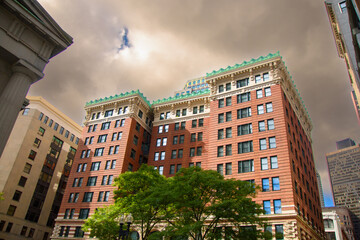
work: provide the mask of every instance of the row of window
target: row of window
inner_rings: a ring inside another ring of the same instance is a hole
[[[269,80],[269,74],[267,71],[266,73],[260,74],[255,76],[255,83],[260,83],[261,81],[265,81],[264,82]],[[236,84],[236,88],[239,88],[244,87],[249,85],[249,78],[244,78],[246,79],[237,80]],[[224,84],[218,86],[218,93],[221,93],[225,91],[230,91],[231,89],[231,82]]]
[[[33,238],[34,234],[35,234],[35,230],[34,228],[28,228],[27,226],[23,226],[21,230],[20,235],[29,238]],[[13,223],[12,222],[8,222],[7,226],[4,231],[10,233],[12,229],[13,225]],[[0,231],[3,231],[4,228],[6,223],[5,221],[1,220],[0,223]],[[50,232],[44,232],[43,238],[41,239],[45,240],[48,239],[49,233]],[[29,231],[27,230],[29,229]]]
[[[281,214],[282,212],[281,200],[280,199],[277,199],[273,200],[273,213],[276,214]],[[263,203],[263,209],[265,212],[265,214],[272,214],[271,207],[271,200],[264,200]]]
[[[268,139],[269,145],[267,145],[267,138],[259,139],[259,149],[262,150],[266,150],[268,146],[269,150],[270,149],[276,148],[276,141],[275,137],[269,137]],[[253,141],[251,140],[252,141],[247,141],[238,143],[238,154],[244,153],[253,152]],[[218,146],[217,149],[217,157],[222,157],[224,156],[224,146]],[[225,154],[227,156],[233,155],[232,154],[232,144],[229,144],[225,146],[226,151]]]
[[[70,135],[70,141],[73,142],[74,142],[74,138],[75,140],[75,144],[77,145],[79,141],[79,139],[77,136],[76,139],[75,138],[75,135],[70,133],[69,131],[64,129],[65,128],[61,126],[57,123],[55,122],[47,116],[45,115],[41,112],[38,119],[39,121],[43,121],[43,123],[48,125],[49,127],[53,127],[53,128],[56,132],[59,128],[59,125],[60,127],[59,133],[63,136],[65,130],[65,134],[64,136],[68,139]],[[38,134],[42,136],[45,134],[45,129],[41,127],[39,128]],[[27,108],[23,110],[23,115],[28,115],[28,113],[29,109]]]
[[[128,112],[128,106],[124,106],[126,107],[120,107],[118,110],[118,115],[124,114]],[[113,116],[114,112],[114,109],[109,109],[111,110],[106,110],[104,113],[104,117],[108,117]],[[99,119],[101,115],[101,112],[96,112],[98,113],[93,113],[91,118],[92,119],[90,120]]]
[[[121,127],[123,127],[125,124],[125,119],[119,119],[121,120],[116,120],[115,123],[114,128]],[[101,130],[105,130],[109,129],[111,125],[111,121],[107,121],[109,122],[105,122],[101,124]],[[88,128],[88,132],[95,132],[97,129],[97,125],[99,124],[95,124],[93,125],[89,125]]]
[[[71,226],[61,226],[60,229],[59,233],[59,237],[69,237],[70,227]],[[84,237],[84,232],[81,228],[80,226],[76,227],[75,226],[75,230],[74,237]]]
[[[205,108],[204,109],[204,105],[199,105],[201,106],[194,106],[192,110],[193,115],[194,114],[203,113]],[[183,108],[185,109],[177,109],[175,113],[175,117],[187,116],[187,108]],[[160,115],[159,119],[161,120],[170,119],[170,111],[166,112],[164,112],[160,113]]]
[[[271,96],[271,89],[270,87],[266,87],[268,88],[260,89],[256,90],[256,97],[257,99]],[[237,103],[241,103],[246,102],[251,100],[251,96],[250,92],[245,93],[239,94],[236,96],[237,102]],[[232,104],[232,96],[224,98],[218,100],[218,108],[222,108],[226,106],[231,106]]]
[[[250,134],[253,132],[252,123],[247,123],[249,124],[238,125],[237,128],[237,136],[240,136]],[[232,127],[227,127],[229,128],[222,129],[218,129],[218,140],[226,138],[231,138],[232,136]],[[268,119],[267,122],[268,130],[272,130],[275,128],[273,119]],[[265,121],[264,119],[264,121],[260,121],[258,122],[259,126],[259,132],[264,131],[266,130]]]
[[[110,191],[100,191],[97,198],[97,202],[108,202],[109,200]],[[84,192],[82,202],[92,202],[93,200],[94,192]],[[70,195],[68,201],[70,203],[74,203],[78,202],[79,197],[79,193],[70,193]],[[65,212],[65,214],[64,218],[68,216],[70,220],[73,216],[74,212],[70,212],[70,215],[67,215],[69,214]],[[88,215],[86,215],[86,218],[82,218],[84,217],[80,209],[79,219],[86,219]],[[110,184],[101,184],[104,185],[112,185]],[[112,178],[112,175],[108,176],[110,177],[111,176]]]

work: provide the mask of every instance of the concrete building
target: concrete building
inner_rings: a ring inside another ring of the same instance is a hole
[[[82,135],[84,143],[80,145],[74,160],[77,164],[72,167],[69,180],[72,184],[67,186],[52,237],[54,239],[88,237],[88,233],[82,233],[81,224],[99,207],[113,203],[112,193],[115,188],[111,185],[114,177],[126,171],[136,171],[142,162],[155,167],[164,176],[173,176],[181,167],[199,166],[204,169],[216,170],[227,178],[233,178],[249,181],[261,186],[261,190],[254,200],[263,206],[269,223],[267,230],[273,233],[283,234],[284,239],[323,239],[324,233],[320,202],[311,143],[312,124],[301,99],[279,53],[275,53],[212,72],[197,79],[204,79],[209,88],[187,94],[179,94],[169,98],[155,101],[151,103],[138,91],[127,93],[90,101],[85,107],[87,117]],[[80,178],[88,184],[79,186]]]
[[[354,228],[354,233],[355,239],[360,239],[360,148],[359,144],[354,146],[346,147],[330,153],[326,154],[327,161],[334,199],[335,206],[340,207],[346,207],[349,209],[351,218]]]
[[[65,50],[72,42],[72,38],[58,26],[56,22],[51,17],[36,0],[2,0],[0,3],[0,74],[1,72],[0,84],[0,157],[2,153],[17,117],[24,103],[26,94],[33,83],[39,80],[44,76],[43,72],[46,65],[52,57]]]
[[[49,239],[60,205],[81,134],[81,127],[41,97],[28,97],[30,104],[20,112],[0,160],[0,192],[4,192],[4,200],[0,201],[0,239],[12,240],[25,239]]]
[[[316,171],[317,182],[318,186],[319,193],[321,205],[322,208],[326,207],[325,206],[324,197],[322,183],[320,174]]]
[[[351,219],[349,210],[345,207],[325,207],[327,208],[322,208],[322,210],[324,222],[325,231],[327,236],[327,239],[336,239],[340,240],[341,239],[354,240],[355,238],[353,232],[353,225]]]
[[[351,96],[360,125],[360,107],[359,103],[360,97],[360,86],[359,69],[360,59],[359,50],[360,38],[359,3],[355,0],[325,0],[325,4],[335,41],[339,57],[344,59],[347,67],[351,86],[352,88]]]

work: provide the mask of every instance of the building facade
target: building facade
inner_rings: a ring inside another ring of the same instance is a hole
[[[351,99],[352,99],[359,124],[360,124],[360,107],[359,103],[360,97],[360,79],[359,75],[360,53],[359,42],[360,44],[360,21],[359,2],[355,0],[325,0],[325,5],[329,18],[339,57],[344,59],[347,67],[351,88],[352,86]]]
[[[54,225],[54,221],[58,213],[65,188],[81,134],[81,127],[42,98],[38,97],[28,97],[30,104],[20,112],[0,160],[0,192],[4,193],[4,200],[0,201],[0,239],[12,240],[19,239],[49,239]]]
[[[266,230],[274,233],[282,233],[285,239],[322,239],[324,232],[320,202],[311,144],[311,134],[312,124],[301,99],[279,54],[279,52],[210,73],[205,76],[204,89],[187,94],[179,94],[169,98],[155,101],[150,104],[139,91],[135,91],[89,102],[85,107],[87,115],[83,136],[84,144],[79,147],[69,179],[74,184],[66,189],[52,238],[56,239],[89,236],[80,229],[82,222],[99,207],[113,203],[112,194],[114,188],[108,180],[125,171],[136,171],[142,162],[157,168],[160,174],[171,177],[183,167],[197,166],[218,171],[226,177],[250,181],[260,186],[261,190],[254,200],[264,207],[269,224]],[[81,177],[87,184],[79,187],[77,183]],[[113,160],[117,164],[112,168]]]
[[[354,240],[355,238],[353,232],[353,225],[351,220],[351,216],[349,210],[345,207],[325,207],[327,208],[322,208],[322,211],[324,222],[325,231],[327,236],[327,239],[342,240],[340,239]]]
[[[337,151],[326,154],[326,156],[332,188],[335,206],[340,207],[346,207],[349,209],[351,218],[354,228],[354,233],[355,239],[360,239],[360,148],[359,144],[354,146],[346,147],[338,149]]]
[[[36,0],[21,0],[17,1],[9,0],[2,0],[0,3],[0,69],[1,76],[0,81],[0,136],[0,158],[17,117],[24,103],[26,95],[32,83],[33,83],[44,77],[43,70],[51,58],[63,51],[72,43],[72,38],[65,32],[58,25]]]
[[[316,171],[317,181],[319,192],[320,200],[322,209],[323,208],[325,207],[324,197],[322,183],[320,174]]]

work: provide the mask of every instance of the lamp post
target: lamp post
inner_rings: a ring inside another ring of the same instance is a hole
[[[133,220],[131,213],[130,214],[126,216],[122,215],[118,219],[120,224],[119,235],[118,240],[125,240],[129,234],[130,232],[130,226]],[[127,224],[127,228],[125,230],[123,229],[125,221]]]

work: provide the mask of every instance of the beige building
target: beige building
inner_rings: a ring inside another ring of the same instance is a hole
[[[44,76],[43,72],[46,65],[52,57],[65,50],[68,46],[72,44],[72,37],[62,30],[46,11],[42,7],[36,0],[2,0],[0,3],[0,137],[0,157],[2,153],[18,114],[22,107],[27,93],[32,83],[36,82]]]
[[[0,201],[0,239],[48,239],[51,234],[55,219],[58,212],[80,137],[82,128],[72,120],[54,107],[41,97],[28,97],[30,103],[27,108],[20,112],[0,160],[0,192],[4,192],[4,200]]]

